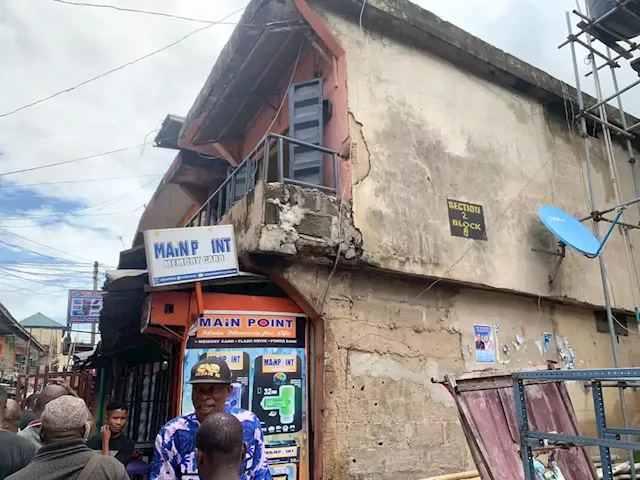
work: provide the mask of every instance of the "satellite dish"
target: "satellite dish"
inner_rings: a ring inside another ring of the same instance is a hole
[[[592,232],[577,219],[565,212],[553,206],[541,206],[538,210],[539,217],[543,223],[562,243],[591,258],[597,257],[600,252],[619,217],[618,217],[609,230],[602,243],[599,242]]]

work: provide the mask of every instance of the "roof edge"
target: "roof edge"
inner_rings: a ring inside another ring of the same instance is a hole
[[[443,58],[474,74],[482,74],[492,82],[527,93],[547,104],[568,101],[577,105],[577,89],[546,72],[488,43],[408,0],[369,0],[362,11],[362,0],[305,0],[310,4],[330,11],[354,22],[359,22],[361,11],[363,28],[376,31],[381,34],[414,44]],[[621,118],[619,109],[607,104],[606,109],[609,123],[621,126]],[[585,108],[598,103],[595,98],[583,92]],[[627,122],[635,123],[640,120],[626,112]]]
[[[4,316],[8,321],[10,323],[15,327],[18,332],[18,334],[22,334],[23,340],[27,341],[30,339],[33,344],[42,352],[45,353],[46,351],[45,347],[39,342],[23,327],[19,323],[11,314],[7,308],[0,302],[0,315]]]

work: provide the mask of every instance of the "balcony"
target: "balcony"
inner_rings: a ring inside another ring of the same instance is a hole
[[[277,134],[268,134],[238,166],[230,169],[228,177],[207,200],[186,225],[190,227],[215,225],[219,223],[233,225],[236,236],[236,243],[239,253],[262,253],[305,256],[325,261],[338,253],[347,261],[357,258],[361,251],[361,235],[354,226],[350,202],[339,197],[339,155],[336,151]]]
[[[190,227],[216,225],[221,220],[234,204],[251,192],[262,179],[266,183],[274,182],[315,189],[336,196],[338,192],[338,159],[339,153],[327,148],[277,134],[268,134],[237,167],[229,167],[228,177],[207,200],[188,222],[186,226]],[[332,177],[330,182],[325,181],[328,175]]]

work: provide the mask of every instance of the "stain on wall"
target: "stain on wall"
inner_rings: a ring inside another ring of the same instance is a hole
[[[591,210],[587,198],[584,153],[580,137],[568,128],[566,118],[549,113],[537,100],[482,79],[432,54],[379,35],[330,12],[320,12],[334,35],[347,52],[350,125],[352,144],[354,221],[363,236],[363,259],[371,265],[393,271],[419,275],[444,276],[465,282],[550,298],[563,298],[596,305],[603,304],[602,287],[597,262],[569,252],[552,286],[547,280],[558,258],[532,249],[555,250],[556,241],[539,222],[537,208],[549,203],[581,217]],[[471,244],[469,240],[450,236],[445,199],[449,198],[479,204],[484,207],[488,241]],[[633,309],[621,235],[616,230],[604,252],[618,305]],[[589,138],[593,145],[595,185],[600,208],[615,201],[600,138]],[[635,198],[626,152],[616,144],[616,157],[624,198]],[[638,209],[628,209],[629,220],[638,221]]]
[[[318,300],[327,286],[330,269],[309,264],[293,264],[280,272],[322,316],[325,326],[324,479],[369,479],[420,478],[466,470],[472,463],[452,400],[442,386],[431,383],[431,378],[443,378],[445,374],[494,368],[503,370],[530,369],[553,362],[563,366],[555,340],[556,335],[565,336],[575,353],[576,368],[609,365],[611,359],[608,334],[597,333],[593,310],[556,305],[546,301],[509,294],[439,284],[425,292],[430,282],[387,275],[377,272],[337,270],[331,278],[324,305]],[[510,355],[492,364],[475,363],[473,324],[499,325],[500,345],[510,344]],[[592,395],[577,385],[568,385],[584,433],[589,434],[594,412],[587,410]],[[631,338],[620,338],[621,357],[626,363],[640,360],[640,345]],[[614,423],[619,409],[615,397],[607,393],[607,405]],[[548,351],[541,353],[536,344],[547,333],[551,334]],[[640,426],[640,418],[635,402],[630,401],[629,410]],[[517,350],[513,344],[519,336],[521,341]]]

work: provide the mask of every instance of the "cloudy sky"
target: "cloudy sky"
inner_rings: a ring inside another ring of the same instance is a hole
[[[0,0],[0,207],[0,300],[19,320],[39,311],[64,324],[66,312],[66,293],[69,288],[91,288],[92,261],[100,262],[101,281],[105,269],[117,264],[119,251],[130,246],[140,215],[173,157],[173,152],[139,145],[151,140],[166,113],[185,114],[195,98],[217,56],[234,26],[217,24],[156,55],[66,93],[10,115],[6,113],[70,87],[164,47],[206,24],[183,20],[90,7],[74,6],[48,0]],[[493,44],[573,84],[570,51],[555,48],[566,35],[564,11],[575,7],[575,0],[417,0],[420,5]],[[93,2],[166,13],[215,21],[245,6],[247,0],[102,0]],[[126,148],[119,153],[21,173],[12,172]],[[624,72],[620,84],[628,84],[635,78],[632,72]],[[628,110],[640,111],[640,103],[629,101]],[[227,21],[239,20],[239,12]]]

